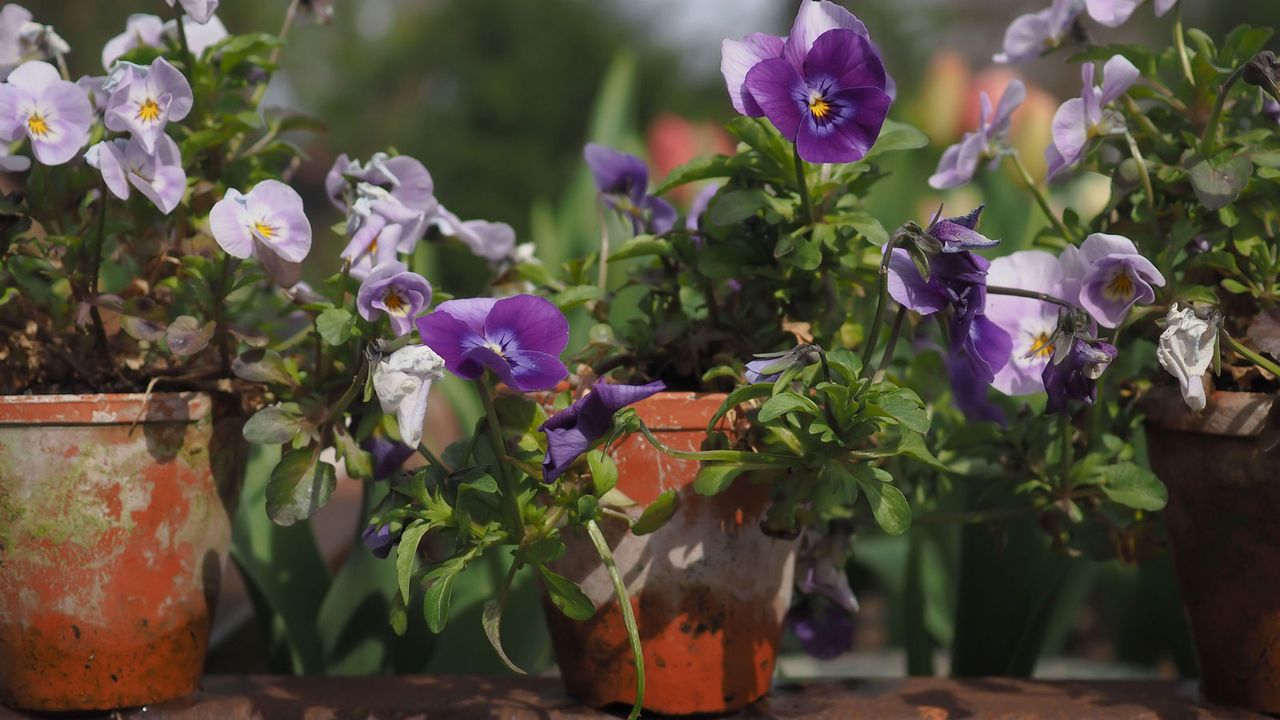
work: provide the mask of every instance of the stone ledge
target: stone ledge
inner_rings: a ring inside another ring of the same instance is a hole
[[[745,720],[846,720],[850,718],[956,720],[963,718],[1150,720],[1264,717],[1253,713],[1211,705],[1199,697],[1194,681],[1044,681],[1003,678],[906,678],[777,684],[771,696],[736,716]],[[210,675],[206,679],[204,691],[189,698],[118,714],[74,716],[79,720],[98,717],[161,720],[461,720],[500,718],[506,720],[584,720],[624,716],[625,707],[613,715],[581,707],[566,697],[558,679],[469,676],[426,676],[310,677]],[[0,708],[0,720],[25,720],[38,717]]]

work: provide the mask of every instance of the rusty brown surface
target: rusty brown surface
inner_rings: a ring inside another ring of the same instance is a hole
[[[1211,705],[1199,698],[1194,681],[1040,681],[1003,678],[975,679],[909,678],[781,684],[767,697],[732,717],[748,720],[964,720],[1183,720],[1255,718],[1262,716],[1239,710]],[[192,697],[119,714],[123,720],[477,720],[600,720],[624,715],[622,707],[612,714],[577,706],[565,695],[557,678],[502,678],[467,676],[279,677],[208,676],[204,691]],[[0,708],[0,720],[29,720],[35,717]],[[104,716],[78,716],[87,720]]]

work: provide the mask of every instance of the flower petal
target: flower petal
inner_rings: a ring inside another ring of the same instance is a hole
[[[449,301],[438,306],[435,311],[417,319],[415,323],[423,342],[443,358],[448,370],[461,377],[471,380],[478,379],[483,373],[483,366],[467,362],[467,352],[484,345],[484,338],[467,323],[451,314],[446,310],[445,306],[459,301]]]
[[[830,30],[841,29],[849,30],[865,37],[868,33],[864,23],[845,8],[827,0],[816,2],[806,0],[802,2],[788,37],[784,43],[783,56],[797,71],[804,66],[805,59],[819,38]]]
[[[253,239],[249,228],[250,222],[243,195],[235,189],[228,189],[224,197],[213,206],[209,216],[210,229],[218,245],[231,256],[243,259],[251,256],[253,249]]]
[[[563,352],[568,343],[569,331],[568,323],[563,313],[547,299],[531,295],[517,295],[499,300],[493,305],[484,322],[484,335],[487,341],[512,350],[534,351],[557,356]]]
[[[760,61],[748,72],[745,85],[759,105],[763,113],[785,138],[794,142],[802,123],[802,112],[807,94],[807,90],[799,73],[783,58]]]
[[[1115,55],[1106,62],[1103,71],[1103,82],[1101,96],[1101,104],[1106,105],[1115,101],[1137,82],[1141,75],[1137,67],[1130,61],[1122,55]]]
[[[922,278],[906,250],[897,248],[890,259],[887,280],[888,290],[892,298],[901,305],[922,315],[930,315],[948,307],[948,298],[935,276],[927,280]]]
[[[783,50],[784,39],[763,33],[751,33],[739,41],[725,39],[722,43],[721,71],[733,106],[740,114],[756,117],[764,116],[764,112],[744,86],[746,75],[754,65],[762,60],[780,57]]]
[[[831,80],[833,88],[842,89],[873,87],[883,90],[885,86],[885,72],[882,61],[864,34],[842,29],[828,31],[817,38],[803,63],[803,76],[813,84],[820,78]]]
[[[130,188],[125,169],[125,149],[127,141],[120,139],[98,142],[85,153],[86,162],[92,167],[96,168],[101,172],[104,182],[113,195],[122,200],[127,200],[130,195]]]
[[[796,142],[800,158],[812,163],[832,163],[853,162],[862,158],[874,146],[887,115],[892,100],[883,90],[873,87],[857,87],[833,93],[827,99],[832,105],[840,108],[835,119],[830,122],[820,122],[808,116],[801,123]]]

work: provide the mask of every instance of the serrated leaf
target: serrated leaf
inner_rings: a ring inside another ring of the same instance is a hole
[[[923,148],[929,144],[929,138],[925,133],[911,125],[893,120],[886,120],[873,146],[863,159],[871,158],[890,152]]]
[[[553,572],[541,564],[539,570],[552,603],[566,615],[572,619],[581,621],[589,619],[595,614],[595,607],[589,598],[576,583]]]
[[[397,545],[396,558],[397,583],[401,598],[407,603],[409,602],[414,569],[417,561],[419,544],[430,527],[429,523],[418,521],[405,528]]]
[[[790,392],[784,392],[772,397],[761,406],[757,418],[759,422],[764,423],[770,422],[786,414],[793,412],[800,412],[812,414],[816,414],[819,410],[817,406],[812,400]]]
[[[374,462],[372,453],[360,447],[353,437],[343,430],[335,432],[334,442],[337,456],[344,464],[348,476],[354,479],[367,480],[374,480]]]
[[[336,474],[332,465],[319,460],[318,448],[307,447],[291,450],[283,456],[271,473],[266,490],[267,514],[277,525],[288,526],[310,517],[328,502],[336,486]]]
[[[636,535],[645,535],[656,531],[666,524],[678,509],[679,501],[677,492],[673,489],[667,489],[646,508],[640,518],[631,525],[631,532]]]
[[[919,433],[924,433],[928,431],[930,424],[929,419],[921,401],[915,393],[905,388],[901,388],[879,395],[873,400],[868,402],[867,408],[874,414],[890,417],[904,427]]]

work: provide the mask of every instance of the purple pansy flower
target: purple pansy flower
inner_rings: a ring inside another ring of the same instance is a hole
[[[1270,98],[1266,98],[1263,104],[1262,113],[1274,122],[1280,123],[1280,101],[1275,100]]]
[[[1109,328],[1117,328],[1134,304],[1150,304],[1156,298],[1152,286],[1164,286],[1165,278],[1153,264],[1140,254],[1131,240],[1118,235],[1096,233],[1087,237],[1078,250],[1071,245],[1064,250],[1062,257],[1067,282],[1078,288],[1078,304],[1090,313],[1099,324]]]
[[[809,595],[820,594],[848,613],[856,612],[859,608],[857,600],[849,585],[845,567],[850,541],[850,533],[841,529],[837,529],[815,541],[810,536],[806,538],[797,562],[796,575],[797,588],[803,593]]]
[[[600,144],[590,143],[584,147],[584,157],[593,175],[595,186],[604,196],[609,205],[623,215],[631,222],[634,234],[647,233],[661,234],[670,231],[676,222],[676,210],[666,201],[648,193],[648,168],[641,158]]]
[[[810,656],[822,660],[834,659],[852,649],[855,629],[852,614],[820,597],[802,599],[787,612],[786,625],[799,642],[803,651]]]
[[[487,368],[508,386],[521,392],[551,389],[569,373],[558,357],[568,343],[568,324],[562,312],[548,300],[530,295],[517,295],[501,299],[485,298],[453,300],[442,303],[431,313],[416,320],[422,340],[443,357],[448,370],[461,377],[472,380],[478,380]]]
[[[373,459],[373,479],[382,481],[397,472],[416,450],[401,442],[395,441],[380,432],[376,432],[359,444],[361,448],[371,454]]]
[[[373,321],[380,312],[388,316],[393,330],[398,337],[413,331],[413,321],[424,308],[430,304],[432,289],[428,281],[420,275],[410,271],[401,262],[388,262],[374,267],[361,284],[357,296],[357,307],[360,314],[366,321]]]
[[[46,62],[32,61],[23,64],[11,73],[0,89],[0,139],[11,142],[28,137],[37,160],[46,165],[60,165],[75,157],[87,141],[93,120],[93,110],[84,92],[73,83],[62,79],[54,67]]]
[[[128,140],[116,139],[100,142],[86,151],[85,158],[89,165],[99,169],[108,188],[117,197],[126,201],[130,195],[130,185],[134,186],[166,215],[176,208],[185,193],[187,178],[178,146],[172,138],[164,134],[159,140],[154,153],[145,152],[137,136]]]
[[[301,278],[300,264],[311,248],[312,232],[301,198],[290,186],[277,180],[265,180],[254,186],[247,195],[231,188],[212,209],[209,218],[212,234],[222,249],[233,257],[242,258],[254,256],[281,286],[290,287]]]
[[[324,180],[326,192],[332,203],[341,210],[346,211],[355,200],[350,193],[362,183],[381,188],[406,207],[429,216],[433,215],[439,205],[434,195],[434,184],[430,174],[420,161],[408,156],[389,157],[386,153],[375,153],[367,163],[350,160],[346,154],[340,154]]]
[[[1051,8],[1017,17],[1006,30],[1003,41],[1003,52],[993,56],[993,61],[999,63],[1021,63],[1036,59],[1043,53],[1061,45],[1071,31],[1078,17],[1085,9],[1085,0],[1053,0]]]
[[[1089,142],[1093,137],[1111,135],[1124,130],[1123,117],[1105,107],[1123,95],[1141,77],[1138,68],[1120,54],[1107,61],[1103,69],[1103,85],[1095,88],[1095,64],[1090,62],[1082,64],[1083,96],[1065,101],[1055,113],[1052,123],[1052,142],[1045,153],[1048,164],[1048,177],[1052,178],[1065,168],[1073,166],[1081,160]]]
[[[434,217],[434,223],[444,235],[454,237],[460,241],[475,255],[496,264],[512,259],[516,248],[516,238],[514,229],[508,224],[477,220],[462,221],[454,214],[441,206]]]
[[[401,532],[393,532],[390,524],[378,526],[368,526],[361,532],[361,541],[372,553],[376,557],[380,559],[387,559],[392,549],[399,543]]]
[[[183,10],[188,14],[198,23],[203,24],[208,22],[219,5],[219,0],[180,0],[181,5]],[[170,7],[175,7],[175,0],[165,0]]]
[[[1053,338],[1058,328],[1059,306],[1027,298],[1005,295],[988,295],[986,315],[1011,337],[1012,346],[1009,362],[997,372],[991,384],[1002,393],[1013,396],[1027,395],[1043,391],[1043,371],[1053,354]],[[1045,293],[1070,302],[1075,302],[1059,258],[1045,251],[1031,250],[1016,252],[992,261],[988,273],[988,281],[993,285]]]
[[[1087,12],[1092,19],[1105,26],[1114,28],[1123,25],[1131,16],[1143,0],[1086,0]],[[1164,16],[1175,4],[1177,0],[1155,0],[1154,5],[1156,16]]]
[[[996,404],[992,402],[989,396],[989,383],[984,381],[975,374],[973,365],[963,354],[953,351],[947,354],[945,362],[953,403],[970,422],[992,422],[1002,426],[1007,425],[1007,419],[1003,410]]]
[[[690,232],[696,233],[699,229],[700,218],[707,210],[711,201],[723,185],[719,183],[712,183],[701,189],[691,202],[686,218],[685,228]],[[694,242],[700,242],[701,238],[697,238]]]
[[[1113,345],[1097,340],[1089,340],[1076,336],[1062,341],[1071,343],[1070,349],[1046,365],[1043,372],[1043,383],[1048,396],[1046,412],[1052,413],[1067,412],[1069,400],[1079,400],[1091,405],[1096,400],[1096,381],[1119,353]]]
[[[766,117],[795,146],[801,159],[816,163],[853,162],[863,157],[874,144],[886,117],[892,98],[880,54],[868,37],[865,25],[848,11],[827,0],[802,3],[791,31],[776,56],[777,38],[755,34],[740,43],[725,42],[722,70],[736,109],[748,115]],[[739,71],[749,64],[744,76]]]
[[[104,69],[109,71],[117,59],[134,49],[141,47],[164,47],[164,22],[159,16],[137,12],[128,17],[124,32],[107,41],[102,50],[102,62]]]
[[[374,265],[395,261],[399,254],[412,252],[422,234],[425,224],[424,214],[420,211],[405,205],[386,189],[361,181],[356,187],[356,198],[351,206],[346,227],[351,239],[340,255],[345,260],[353,264],[365,256],[372,256]]]
[[[139,139],[147,152],[154,152],[156,144],[169,121],[180,121],[190,112],[193,102],[192,90],[186,78],[164,58],[158,58],[146,67],[130,63],[117,62],[109,77],[106,87],[110,92],[104,117],[104,123],[108,129],[119,132],[129,132]]]
[[[936,189],[948,189],[958,187],[971,181],[981,161],[990,160],[995,164],[1004,155],[1011,152],[1008,135],[1012,114],[1025,100],[1026,90],[1022,81],[1014,79],[1008,84],[996,108],[993,117],[990,97],[984,92],[980,93],[981,111],[979,125],[975,131],[965,134],[961,141],[945,150],[934,175],[928,181],[930,186]]]
[[[590,391],[543,423],[538,429],[546,434],[548,447],[543,464],[543,482],[550,482],[559,477],[598,440],[609,431],[616,413],[623,408],[665,390],[665,384],[659,380],[644,385],[634,386],[598,382]]]

